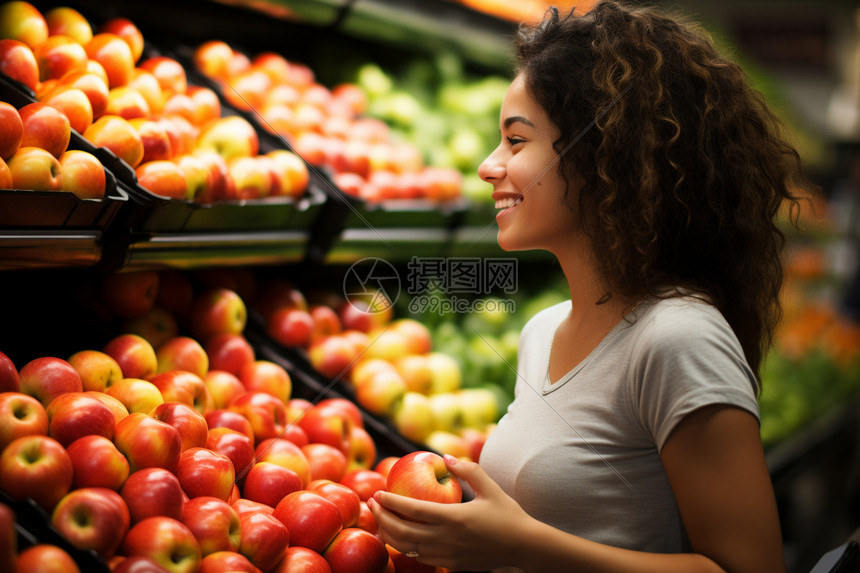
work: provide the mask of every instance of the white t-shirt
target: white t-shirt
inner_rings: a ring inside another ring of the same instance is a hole
[[[604,544],[650,552],[673,553],[689,551],[689,543],[659,453],[671,431],[684,416],[706,405],[729,404],[748,411],[758,418],[758,407],[754,390],[755,377],[744,358],[740,344],[722,315],[713,307],[692,298],[645,301],[616,326],[584,360],[553,385],[547,374],[551,343],[557,327],[570,310],[570,300],[538,312],[523,329],[520,341],[515,399],[484,446],[479,462],[489,475],[533,517],[562,530]]]

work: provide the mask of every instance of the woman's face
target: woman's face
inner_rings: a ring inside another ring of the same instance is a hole
[[[528,93],[523,76],[519,75],[512,82],[503,101],[500,117],[501,143],[479,167],[478,173],[483,180],[493,185],[493,198],[496,202],[499,245],[506,251],[544,249],[558,254],[558,249],[570,244],[572,234],[577,229],[575,212],[565,205],[564,194],[566,183],[558,171],[558,154],[552,145],[559,135],[559,129],[549,118],[546,112]]]

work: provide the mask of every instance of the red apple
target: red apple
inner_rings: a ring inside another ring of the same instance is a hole
[[[193,57],[196,68],[202,73],[214,79],[226,79],[229,63],[233,56],[233,49],[225,42],[221,40],[211,40],[203,43],[196,48]]]
[[[104,33],[109,33],[117,35],[127,43],[131,52],[133,61],[137,62],[143,53],[144,43],[143,35],[133,22],[125,18],[115,17],[106,21],[99,27],[98,31]]]
[[[433,452],[425,451],[415,451],[404,456],[391,467],[387,480],[387,488],[390,492],[414,498],[441,503],[458,503],[462,501],[462,490],[458,480],[448,470],[444,460],[441,456]]]
[[[328,444],[322,443],[309,443],[301,447],[301,448],[309,462],[311,470],[311,476],[312,480],[325,479],[333,481],[339,481],[346,474],[348,460],[342,450]]]
[[[379,473],[384,476],[387,480],[388,475],[392,466],[400,459],[400,456],[388,456],[380,460],[379,460],[373,468],[373,470]]]
[[[255,566],[264,571],[271,571],[282,558],[291,540],[291,533],[287,526],[270,514],[262,512],[251,512],[243,514],[240,518],[242,537],[239,552],[249,560]]]
[[[378,524],[373,514],[364,500],[361,503],[358,522],[356,526],[374,534],[378,534]]]
[[[387,481],[386,476],[379,472],[374,470],[359,468],[348,472],[341,479],[339,483],[348,487],[357,493],[360,499],[365,502],[369,499],[378,491],[385,491],[387,487]]]
[[[113,413],[115,424],[119,422],[130,413],[123,403],[116,398],[100,391],[89,390],[85,392],[105,404],[111,411]]]
[[[271,515],[274,511],[274,507],[270,506],[244,498],[240,498],[230,504],[241,517],[245,514],[256,513],[262,512]]]
[[[371,468],[376,460],[377,454],[376,445],[369,433],[362,427],[356,427],[354,426],[351,431],[349,443],[350,447],[347,453],[348,465],[347,471],[361,468],[366,469]]]
[[[135,61],[130,47],[122,38],[115,34],[107,32],[103,32],[94,35],[90,41],[84,46],[89,58],[98,62],[103,66],[107,74],[109,88],[128,85],[135,65]]]
[[[282,560],[272,573],[331,573],[331,568],[325,559],[317,552],[307,548],[298,546],[293,546],[288,548]]]
[[[16,516],[14,510],[6,504],[0,503],[0,571],[15,571],[15,563],[17,556],[17,543]]]
[[[277,195],[295,198],[301,197],[307,189],[310,178],[309,168],[303,159],[297,154],[291,151],[283,149],[266,152],[266,157],[270,160],[279,183],[277,187]]]
[[[251,423],[256,443],[270,438],[274,438],[282,434],[286,426],[286,406],[282,400],[266,392],[255,392],[248,391],[239,395],[230,402],[228,409],[244,416]]]
[[[138,182],[141,186],[157,196],[175,199],[187,199],[187,181],[182,171],[178,165],[168,160],[155,160],[139,164],[136,170]]]
[[[258,462],[251,467],[246,477],[243,489],[243,498],[267,505],[273,508],[287,495],[303,488],[302,480],[295,471],[270,462]]]
[[[129,508],[132,523],[136,523],[149,517],[160,516],[170,517],[177,520],[181,520],[181,509],[187,499],[175,474],[163,468],[149,467],[130,474],[119,492]]]
[[[147,100],[141,92],[127,85],[109,88],[107,104],[104,114],[107,115],[117,116],[126,120],[141,133],[141,130],[135,125],[134,120],[145,120],[153,114]],[[144,163],[146,156],[146,144],[144,144],[144,158],[140,161]]]
[[[175,94],[184,94],[187,89],[187,79],[185,70],[181,64],[174,59],[164,56],[153,56],[141,62],[139,67],[154,74],[159,81],[166,99]]]
[[[0,71],[12,79],[19,82],[35,92],[39,83],[39,70],[35,55],[28,45],[20,41],[6,38],[8,39],[0,39]]]
[[[0,351],[0,391],[5,392],[19,392],[20,388],[19,373],[14,363],[7,355]]]
[[[313,367],[322,374],[332,379],[348,379],[350,369],[359,357],[355,345],[342,334],[336,334],[313,342],[308,349],[308,357]]]
[[[259,138],[253,126],[244,118],[235,115],[221,117],[210,122],[201,128],[197,141],[197,149],[214,151],[223,157],[226,161],[238,157],[249,157],[256,156],[259,151]]]
[[[122,544],[120,552],[127,556],[145,556],[151,558],[171,573],[197,573],[202,556],[199,544],[191,531],[181,522],[171,518],[158,516],[147,518],[137,523],[130,528]]]
[[[204,86],[192,85],[188,87],[186,92],[192,103],[193,114],[191,120],[194,125],[201,126],[212,120],[221,117],[221,105],[220,100],[216,92],[210,88]]]
[[[0,456],[0,489],[14,499],[19,500],[31,498],[49,513],[61,498],[70,490],[73,478],[73,468],[71,460],[62,445],[50,437],[39,435],[31,435],[18,438],[7,445]]]
[[[372,413],[379,415],[388,415],[392,414],[395,406],[407,392],[407,386],[401,375],[396,371],[380,370],[368,375],[366,379],[356,386],[356,399],[359,404]]]
[[[97,73],[87,69],[72,71],[67,73],[58,80],[56,86],[57,88],[65,86],[80,89],[87,97],[90,103],[92,112],[93,120],[100,118],[106,112],[109,95],[109,91],[106,80]],[[79,133],[83,134],[84,130]]]
[[[263,284],[257,297],[254,302],[254,306],[263,317],[268,317],[277,310],[283,308],[298,308],[304,310],[308,309],[307,300],[299,289],[290,281],[283,279],[272,279]]]
[[[351,426],[364,428],[364,422],[363,415],[359,407],[352,401],[346,398],[325,398],[316,403],[315,408],[321,412],[333,415],[339,415],[349,421]]]
[[[34,50],[40,73],[40,80],[58,79],[68,72],[81,69],[85,70],[87,65],[88,57],[84,47],[72,37],[60,34],[50,36]]]
[[[157,306],[155,306],[144,315],[140,317],[126,320],[120,326],[121,331],[127,333],[136,334],[147,340],[154,348],[158,348],[167,341],[179,335],[179,325],[175,316],[170,312]]]
[[[252,346],[242,334],[222,333],[210,337],[206,342],[204,347],[209,358],[211,370],[224,370],[238,377],[244,366],[255,360],[255,352]]]
[[[66,392],[81,392],[83,388],[80,376],[71,364],[64,359],[52,357],[41,357],[28,362],[19,372],[20,392],[32,396],[41,402],[46,408],[55,397]]]
[[[76,9],[68,7],[55,7],[43,13],[48,27],[49,36],[60,35],[64,35],[72,38],[81,45],[86,44],[92,37],[92,29],[87,19],[79,12]]]
[[[56,529],[77,548],[84,550],[93,550],[106,559],[111,557],[119,547],[130,525],[130,519],[127,505],[117,492],[110,489],[97,487],[88,487],[71,491],[59,501],[52,513],[51,522]]]
[[[74,470],[73,489],[89,487],[100,487],[119,491],[130,474],[130,469],[127,459],[119,451],[110,439],[97,435],[88,435],[80,438],[68,445],[66,450],[72,462]]]
[[[214,335],[225,333],[241,334],[245,327],[247,319],[247,311],[243,300],[235,291],[224,288],[214,288],[197,295],[194,300],[190,312],[190,330],[194,336],[200,340],[207,341]]]
[[[181,438],[181,451],[196,447],[202,447],[206,445],[208,429],[205,417],[187,404],[176,402],[166,402],[157,406],[152,413],[153,417],[174,427],[178,430]]]
[[[25,105],[18,110],[23,124],[23,135],[20,147],[39,147],[49,152],[55,157],[59,157],[68,147],[71,135],[71,127],[69,119],[60,109],[40,102],[36,102]]]
[[[107,563],[111,569],[112,573],[169,573],[168,570],[149,557],[141,556],[123,557],[125,556],[116,555]]]
[[[132,473],[148,467],[159,467],[174,472],[178,470],[180,464],[181,438],[178,430],[169,424],[162,422],[142,413],[131,413],[116,425],[114,442],[120,452],[124,454],[128,460]]]
[[[287,495],[280,501],[275,509],[273,516],[283,523],[290,532],[290,545],[295,546],[303,546],[321,553],[342,529],[343,518],[339,509],[335,504],[316,492],[302,490]]]
[[[144,154],[141,163],[157,160],[168,160],[173,159],[174,153],[169,135],[164,123],[155,119],[151,119],[151,113],[133,118],[128,118],[130,123],[139,132],[144,148]]]
[[[256,567],[244,556],[234,551],[219,551],[205,555],[200,565],[199,573],[223,573],[227,572],[238,573],[261,573],[260,569]]]
[[[59,157],[60,168],[63,176],[61,190],[70,192],[82,199],[103,199],[106,191],[106,177],[104,167],[96,157],[88,152],[79,150],[68,150]]]
[[[157,271],[146,270],[142,271],[120,272],[106,274],[101,281],[100,289],[103,299],[111,311],[119,317],[129,319],[143,316],[154,307],[156,298],[159,288],[159,275]],[[130,374],[123,372],[127,377]]]
[[[204,557],[213,553],[221,551],[238,551],[241,540],[240,522],[238,513],[224,500],[208,496],[201,496],[190,499],[182,508],[182,521],[192,532],[200,545],[201,553]]]
[[[60,164],[57,158],[49,152],[39,147],[30,147],[22,146],[5,162],[12,179],[11,188],[18,189],[40,191],[59,191],[62,186],[62,177]]]
[[[66,551],[55,545],[42,543],[28,547],[18,555],[14,571],[21,573],[81,573],[75,561]]]
[[[210,430],[221,427],[231,429],[247,436],[253,443],[254,439],[254,433],[250,422],[240,413],[226,409],[215,409],[204,414],[204,417]]]
[[[114,434],[115,418],[110,408],[101,401],[82,391],[77,392],[67,392],[58,396],[50,402],[46,410],[49,421],[49,435],[65,447],[81,437],[89,435],[100,435],[112,440]]]
[[[106,148],[134,169],[141,163],[144,152],[143,142],[138,132],[127,119],[117,115],[104,114],[98,117],[85,131],[82,135],[95,146]]]
[[[157,373],[162,373],[175,370],[182,370],[193,373],[202,379],[209,370],[209,358],[203,346],[195,339],[185,336],[177,336],[167,341],[157,349],[156,354],[158,364]]]
[[[317,443],[328,444],[346,454],[350,448],[350,437],[354,423],[352,419],[337,409],[321,407],[317,405],[307,410],[298,421],[298,425],[305,431],[311,443]]]
[[[324,557],[332,568],[332,573],[384,573],[389,562],[389,555],[384,543],[376,535],[359,528],[347,528],[340,532],[324,552]]]
[[[165,402],[179,402],[190,406],[200,414],[204,414],[213,408],[213,402],[205,383],[201,377],[191,372],[183,370],[171,370],[159,373],[150,378],[150,382],[160,390]]]
[[[272,438],[260,441],[255,450],[257,462],[270,462],[292,470],[301,478],[304,488],[311,482],[310,464],[299,446],[283,438]]]
[[[0,392],[0,451],[17,438],[30,435],[48,435],[49,421],[45,408],[39,401],[31,396],[17,392]]]
[[[176,474],[185,493],[191,498],[203,496],[210,496],[226,501],[230,496],[236,476],[232,461],[225,455],[207,449],[203,447],[195,447],[182,452]]]
[[[17,151],[21,144],[23,137],[23,124],[17,109],[9,103],[4,102],[0,102],[0,129],[0,158],[6,159],[10,157]]]
[[[225,456],[232,462],[235,473],[235,482],[240,485],[246,480],[249,471],[255,462],[255,450],[252,437],[230,428],[222,427],[212,427],[208,432],[206,441],[204,445],[207,449]]]
[[[47,23],[42,13],[33,5],[25,1],[13,1],[6,3],[0,7],[0,37],[22,41],[34,49],[47,40],[49,32]]]
[[[125,408],[128,413],[139,413],[150,415],[157,406],[165,402],[159,388],[149,381],[136,378],[124,378],[118,382],[105,389],[104,393],[120,402]]]
[[[208,170],[209,176],[208,184],[202,191],[195,193],[194,202],[209,204],[225,200],[236,199],[235,185],[231,178],[227,164],[223,157],[213,150],[194,149],[191,153],[193,157],[200,160]]]
[[[149,342],[141,336],[133,334],[121,334],[108,341],[102,351],[112,357],[120,367],[124,378],[131,378],[146,379],[154,375],[157,369],[157,358],[155,350]]]
[[[330,480],[322,479],[313,481],[308,485],[307,490],[317,492],[337,506],[341,514],[344,528],[352,527],[357,524],[359,517],[361,501],[357,493],[348,487]]]
[[[353,329],[367,333],[379,327],[384,326],[390,322],[393,311],[388,304],[383,304],[374,297],[369,301],[362,299],[352,298],[342,304],[338,311],[344,330]],[[386,300],[383,296],[379,295],[381,300]]]
[[[273,362],[265,360],[256,360],[244,365],[238,375],[239,379],[248,392],[264,392],[276,397],[286,403],[290,398],[292,390],[292,383],[290,375],[285,368]]]
[[[315,304],[310,307],[309,312],[313,321],[313,325],[311,337],[311,341],[316,341],[341,332],[343,327],[340,322],[340,318],[336,311],[330,306],[321,304]]]
[[[304,347],[310,343],[314,327],[314,320],[310,313],[304,310],[291,308],[283,308],[274,312],[267,320],[267,330],[274,340],[285,346],[295,346]]]

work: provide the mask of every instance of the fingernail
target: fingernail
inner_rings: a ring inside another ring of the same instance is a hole
[[[459,461],[457,458],[451,455],[445,453],[444,457],[445,461],[450,465],[456,465]]]
[[[381,495],[381,493],[382,492],[378,491],[373,494],[372,498],[371,498],[374,502],[379,503]]]

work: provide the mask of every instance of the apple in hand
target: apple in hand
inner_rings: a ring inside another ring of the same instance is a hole
[[[97,487],[88,487],[71,491],[59,501],[52,513],[51,522],[56,529],[77,548],[84,550],[93,550],[106,559],[111,557],[119,547],[130,525],[130,519],[127,505],[117,492],[110,489]]]
[[[230,497],[235,479],[235,470],[231,460],[225,455],[207,449],[203,447],[195,447],[182,452],[176,473],[183,490],[189,498],[208,496],[214,497],[225,501]]]
[[[89,487],[100,487],[119,491],[130,474],[129,464],[125,456],[121,454],[112,441],[103,436],[97,435],[90,435],[79,438],[67,446],[66,450],[72,462],[74,470],[73,489]]]
[[[71,460],[62,445],[50,437],[41,435],[31,435],[18,438],[7,445],[0,456],[0,488],[13,499],[20,500],[30,497],[46,511],[50,512],[61,498],[69,492],[73,478],[73,468]]]
[[[26,43],[13,39],[5,38],[0,40],[0,71],[12,79],[19,82],[35,92],[39,83],[39,71],[34,52]]]
[[[322,553],[329,544],[342,529],[343,520],[341,512],[335,504],[317,492],[301,490],[287,495],[278,504],[274,511],[273,516],[283,523],[290,533],[290,544],[294,546],[302,546]]]
[[[0,451],[17,438],[30,435],[48,435],[49,421],[45,408],[40,402],[31,396],[17,392],[0,392]]]
[[[283,557],[287,547],[291,542],[291,533],[287,526],[271,514],[263,512],[248,512],[240,516],[241,540],[239,552],[249,560],[255,566],[264,571],[271,571]]]
[[[362,529],[356,527],[343,529],[325,550],[323,556],[331,567],[333,573],[385,573],[389,560],[389,554],[383,541],[375,535]]]
[[[160,467],[176,473],[179,466],[181,449],[181,438],[178,430],[172,426],[142,413],[131,413],[116,425],[114,442],[118,450],[124,454],[128,460],[132,473],[147,467]]]
[[[62,181],[61,190],[70,192],[82,199],[103,199],[106,191],[106,177],[104,167],[96,157],[88,152],[80,150],[67,150],[58,159],[62,175]]]
[[[217,551],[204,556],[199,569],[198,573],[223,573],[227,572],[236,573],[261,573],[260,569],[255,566],[244,556],[234,551]]]
[[[160,516],[170,517],[177,520],[181,520],[181,509],[187,498],[175,474],[163,468],[152,467],[139,470],[130,474],[120,490],[120,494],[125,501],[129,509],[132,523],[136,523],[149,517]]]
[[[455,476],[449,472],[444,460],[441,456],[433,452],[425,451],[414,451],[400,458],[390,469],[387,480],[387,490],[393,493],[417,499],[442,503],[458,503],[462,501],[462,490],[459,482]]]
[[[237,552],[241,542],[240,519],[236,511],[224,500],[208,496],[199,496],[191,499],[182,506],[182,521],[192,532],[200,545],[201,553],[204,557],[210,554],[220,551]]]
[[[202,558],[199,544],[191,531],[180,521],[167,517],[158,516],[144,519],[131,527],[125,537],[121,547],[120,553],[129,557],[136,556],[145,556],[151,558],[171,573],[197,573]]]
[[[16,189],[40,191],[56,191],[62,188],[62,178],[61,167],[58,159],[49,152],[39,147],[21,146],[6,162],[12,177],[12,188]]]
[[[21,368],[19,372],[20,392],[32,396],[41,402],[46,408],[55,397],[66,392],[82,392],[82,379],[69,362],[60,358],[52,357],[41,357],[30,361]]]
[[[87,393],[80,391],[61,394],[51,401],[46,410],[49,421],[49,435],[65,447],[81,437],[89,435],[100,435],[112,440],[114,434],[115,420],[114,415],[110,408],[101,401]]]
[[[165,402],[155,407],[151,414],[155,419],[166,423],[177,429],[181,439],[181,452],[194,447],[205,447],[209,430],[204,416],[186,404],[178,402]]]
[[[250,468],[245,479],[242,492],[243,498],[275,508],[286,495],[303,489],[302,480],[295,471],[270,462],[258,462]]]

